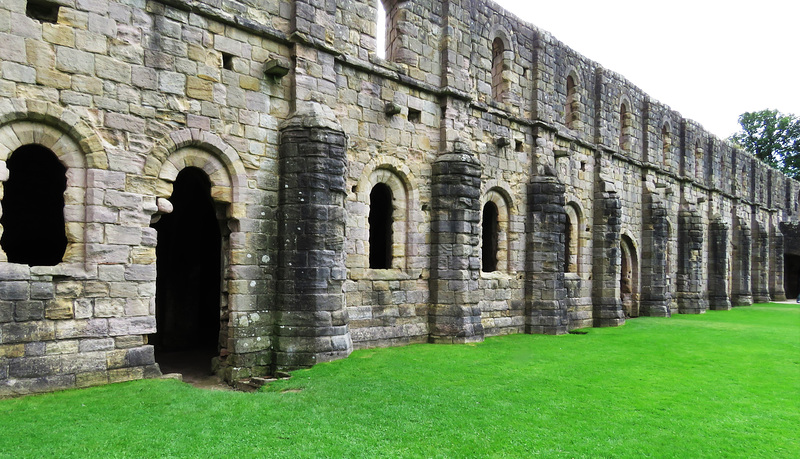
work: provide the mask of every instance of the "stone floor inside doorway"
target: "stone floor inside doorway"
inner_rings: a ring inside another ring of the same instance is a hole
[[[185,351],[165,352],[157,353],[156,359],[165,378],[179,379],[195,387],[210,390],[231,391],[235,389],[229,385],[219,376],[211,372],[211,357],[208,352],[195,350],[193,351]]]

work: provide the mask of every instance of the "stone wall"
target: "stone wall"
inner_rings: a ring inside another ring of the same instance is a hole
[[[342,2],[175,0],[9,0],[0,5],[0,178],[5,208],[16,195],[8,180],[22,176],[8,159],[35,144],[66,168],[63,201],[64,254],[54,266],[20,263],[0,252],[0,397],[159,375],[169,331],[181,321],[220,324],[207,341],[185,344],[213,348],[207,364],[229,381],[343,357],[353,349],[421,342],[471,342],[506,333],[563,333],[579,327],[620,325],[633,316],[696,313],[785,297],[784,284],[800,276],[797,231],[781,231],[797,220],[800,185],[713,136],[617,74],[580,55],[548,33],[484,0],[438,1],[347,0]],[[206,178],[209,191],[197,198],[208,206],[219,249],[181,246],[192,238],[166,238],[169,216],[184,212],[177,195],[189,173]],[[165,261],[172,247],[217,260],[211,281],[191,276],[193,262],[173,265]],[[390,221],[381,235],[371,225],[371,193],[378,185],[390,191]],[[202,281],[220,285],[204,313],[184,304]],[[377,1],[383,1],[388,23],[386,59],[376,55]],[[378,238],[388,244],[388,266],[370,266],[370,244]],[[0,222],[11,235],[24,221],[9,211]],[[165,280],[172,271],[186,275],[182,288]]]

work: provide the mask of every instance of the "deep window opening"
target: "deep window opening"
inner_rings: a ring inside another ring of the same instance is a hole
[[[191,371],[210,373],[212,357],[219,356],[219,346],[221,326],[221,261],[222,241],[220,228],[214,203],[211,197],[211,184],[209,178],[200,168],[188,167],[180,172],[174,183],[173,193],[170,199],[174,209],[172,213],[164,215],[152,226],[158,230],[157,249],[156,314],[158,332],[150,337],[150,341],[155,347],[156,357],[164,372]]]
[[[523,152],[524,150],[524,144],[522,141],[518,140],[516,140],[515,143],[515,152]]]
[[[564,267],[563,269],[565,273],[571,272],[571,262],[570,262],[572,255],[572,223],[570,218],[568,217],[565,222],[565,241],[564,245],[565,249],[564,254]]]
[[[408,121],[414,123],[419,123],[421,120],[421,114],[420,110],[413,109],[409,108],[408,113]]]
[[[568,128],[573,128],[576,115],[574,107],[575,103],[575,99],[576,85],[573,77],[568,75],[566,83],[566,90],[567,92],[565,112],[565,121]]]
[[[495,203],[491,202],[487,202],[483,209],[482,230],[482,272],[492,272],[497,271],[498,259],[499,221],[499,212]]]
[[[30,18],[37,20],[44,23],[57,23],[58,19],[60,5],[58,4],[40,0],[28,0],[26,7],[26,15]]]
[[[9,171],[9,178],[4,184],[4,195],[2,199],[2,216],[0,222],[3,227],[3,233],[0,243],[7,256],[9,262],[38,266],[54,266],[62,261],[67,245],[64,215],[64,193],[67,184],[66,169],[51,150],[39,145],[27,145],[19,148],[13,152],[6,164]]]
[[[393,221],[392,216],[393,211],[392,194],[391,190],[388,185],[381,183],[377,183],[373,188],[370,194],[369,233],[369,241],[370,249],[369,258],[370,268],[375,269],[387,269],[391,268],[392,255],[392,225]]]
[[[672,145],[670,133],[666,124],[662,128],[662,145],[663,165],[667,166],[669,161]]]
[[[629,151],[628,138],[629,130],[630,126],[630,122],[628,110],[624,103],[620,105],[620,123],[619,142],[619,146],[620,150],[625,151]]]
[[[698,179],[702,179],[704,173],[703,168],[703,150],[699,142],[696,142],[695,147],[695,177]]]
[[[226,53],[222,52],[222,65],[223,69],[229,70],[233,70],[233,55]]]
[[[501,38],[495,38],[492,44],[492,96],[494,100],[501,101],[503,94],[503,77],[504,55],[505,48]]]

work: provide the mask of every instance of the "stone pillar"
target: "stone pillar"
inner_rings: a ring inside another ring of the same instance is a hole
[[[770,301],[768,274],[769,250],[769,236],[762,224],[755,222],[753,226],[755,232],[753,241],[752,274],[752,288],[753,302],[760,303],[765,303]]]
[[[770,261],[770,294],[773,301],[784,301],[786,298],[784,283],[784,237],[780,231],[776,231],[774,227],[771,227],[770,242],[771,240]]]
[[[304,111],[297,111],[282,124],[279,155],[280,167],[278,289],[278,310],[275,333],[275,362],[278,369],[308,367],[320,362],[346,357],[352,350],[343,286],[346,275],[344,251],[344,236],[346,221],[345,201],[346,141],[344,133],[330,110],[317,104],[303,104]]]
[[[709,230],[709,256],[708,260],[709,278],[709,308],[713,310],[727,310],[731,309],[731,302],[728,295],[729,285],[728,286],[729,266],[728,248],[729,240],[729,225],[721,219],[717,218],[710,223]]]
[[[641,281],[642,285],[642,299],[640,307],[640,315],[647,316],[670,317],[670,294],[667,278],[668,269],[667,262],[667,251],[669,236],[669,227],[666,208],[660,196],[653,192],[645,192],[645,203],[643,217],[643,229],[642,234],[643,244]]]
[[[753,299],[751,289],[751,233],[749,225],[742,219],[738,218],[736,220],[737,225],[734,229],[734,236],[735,256],[733,257],[734,271],[732,274],[733,281],[731,298],[732,306],[738,306],[749,305],[753,303]]]
[[[562,334],[567,332],[569,324],[566,299],[566,288],[564,278],[565,234],[565,187],[555,176],[537,176],[532,179],[528,189],[527,256],[526,269],[527,277],[526,288],[527,306],[526,333]]]
[[[430,287],[432,301],[429,313],[429,325],[430,341],[436,343],[458,343],[482,341],[484,336],[480,309],[478,305],[477,288],[480,269],[480,199],[481,165],[471,152],[458,151],[441,155],[432,166],[432,211],[431,233],[432,253]]]
[[[607,181],[600,181],[594,195],[595,219],[593,230],[593,322],[596,327],[621,325],[625,323],[625,316],[620,296],[621,256],[620,240],[621,224],[621,202],[612,184]]]
[[[679,225],[677,294],[678,312],[684,314],[697,314],[704,313],[707,309],[707,303],[703,293],[702,263],[703,237],[702,218],[693,206],[679,211]]]

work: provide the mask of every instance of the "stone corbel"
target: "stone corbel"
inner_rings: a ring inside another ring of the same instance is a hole
[[[172,213],[174,209],[173,205],[168,199],[159,197],[156,201],[156,209],[155,213],[151,217],[151,224],[157,223],[160,219],[162,215]]]

